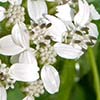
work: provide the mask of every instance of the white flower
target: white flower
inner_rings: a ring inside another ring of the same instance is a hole
[[[55,37],[56,36],[59,34],[56,33],[60,33],[59,36],[57,37],[56,38],[56,41],[61,41],[61,38],[58,38],[62,35],[60,34],[63,33],[66,29],[66,28],[62,22],[58,19],[55,17],[51,16],[51,18],[53,17],[55,21],[55,23],[57,23],[56,25],[52,23],[52,25],[50,24],[52,26],[48,27],[49,24],[47,23],[51,23],[51,20],[47,20],[49,19],[46,17],[48,12],[47,11],[47,7],[45,1],[43,0],[42,1],[38,0],[36,1],[28,0],[28,12],[30,17],[34,22],[35,20],[36,25],[34,27],[33,25],[32,32],[34,33],[32,39],[33,39],[33,43],[37,44],[36,45],[40,43],[44,43],[45,45],[46,50],[48,50],[47,45],[50,45],[51,41],[50,40],[49,44],[47,43],[46,45],[45,41],[45,37],[46,35],[51,37],[52,36],[52,40],[54,36],[53,36],[55,33]],[[41,71],[41,76],[43,83],[43,84],[45,88],[49,93],[53,94],[59,91],[60,81],[59,75],[55,68],[53,66],[49,65],[45,65],[45,67],[44,65]],[[41,60],[44,60],[46,58],[45,63],[48,63],[48,59],[47,55],[45,55],[46,57]],[[43,24],[43,28],[40,28],[40,26],[42,26]],[[41,51],[43,50],[45,49],[41,49]],[[48,53],[50,52],[48,51],[47,51]],[[49,61],[50,63],[52,62],[50,61]],[[63,28],[64,30],[61,29]],[[59,30],[54,30],[57,29]],[[47,28],[46,26],[47,24]],[[43,54],[44,56],[44,52]]]
[[[28,84],[23,90],[23,92],[25,92],[27,96],[23,99],[24,100],[24,99],[27,100],[29,99],[30,100],[32,99],[33,100],[33,98],[38,97],[41,95],[39,94],[44,94],[44,87],[46,89],[48,93],[53,94],[59,91],[60,81],[59,75],[57,71],[53,66],[49,65],[44,65],[41,71],[41,76],[42,80],[39,79],[39,80],[32,82],[28,83]]]
[[[12,62],[16,63],[12,65],[10,69],[9,73],[13,79],[14,78],[15,80],[22,81],[34,81],[38,79],[39,77],[38,72],[39,70],[36,59],[33,53],[32,52],[31,48],[29,46],[29,34],[26,27],[24,23],[17,23],[19,24],[15,24],[12,30],[12,35],[9,35],[4,37],[0,39],[0,54],[11,56],[13,56],[12,61]],[[30,77],[33,76],[35,77]]]
[[[49,33],[49,34],[52,38],[54,41],[60,41],[61,43],[62,39],[62,35],[66,30],[66,28],[63,22],[57,18],[53,16],[49,15],[48,14],[47,6],[45,0],[43,0],[39,1],[41,0],[34,1],[36,0],[31,1],[33,0],[28,0],[27,3],[28,12],[31,19],[36,23],[40,25],[42,24],[46,24],[46,26],[49,22],[49,24],[52,23],[52,25],[44,31],[46,32],[44,33]],[[40,31],[42,30],[37,30]],[[49,17],[51,18],[48,18]]]
[[[19,59],[19,63],[16,63],[12,65],[9,71],[10,76],[14,79],[18,81],[31,82],[37,80],[39,78],[39,74],[38,73],[39,69],[37,65],[37,62],[35,58],[32,53],[33,52],[27,51],[26,51],[21,54],[20,55]]]
[[[58,43],[54,45],[55,50],[57,54],[61,57],[68,59],[76,59],[80,57],[84,52],[84,50],[86,50],[89,44],[90,45],[94,45],[96,42],[96,40],[98,36],[98,30],[96,25],[92,23],[91,24],[91,20],[95,20],[100,19],[100,15],[98,13],[95,9],[93,5],[89,6],[87,2],[84,0],[79,0],[79,11],[75,16],[73,10],[69,5],[70,4],[65,4],[57,7],[58,14],[57,12],[56,16],[60,18],[62,22],[59,23],[63,23],[63,28],[61,29],[63,32],[63,33],[59,31],[60,32],[55,35],[55,33],[52,34],[54,35],[52,35],[55,41],[58,36],[59,40],[61,39],[61,41],[57,41],[58,42],[64,42],[62,43]],[[49,15],[45,16],[51,21],[52,25],[55,24],[53,25],[57,26],[57,24],[54,19],[58,19],[53,17],[52,17]],[[57,29],[52,28],[55,30],[59,30],[60,28],[55,28]],[[59,35],[60,33],[62,34],[60,35]],[[73,15],[72,13],[73,11]],[[58,26],[60,27],[60,25]],[[88,31],[88,35],[87,33]],[[96,14],[93,14],[94,13]]]
[[[68,45],[61,43],[63,40],[63,38],[67,30],[67,29],[64,23],[60,20],[55,17],[48,15],[45,16],[49,19],[48,20],[52,23],[52,25],[49,29],[49,32],[53,34],[51,34],[53,40],[59,42],[59,43],[54,45],[54,48],[57,54],[62,57],[65,58],[71,59],[80,58],[78,57],[84,53],[82,52],[80,47],[78,46],[79,47],[74,47],[70,45]],[[75,53],[76,51],[76,55]]]
[[[37,25],[36,26],[32,28],[32,32],[35,34],[36,34],[33,38],[34,39],[36,38],[37,40],[35,43],[35,44],[40,43],[41,43],[41,41],[46,45],[46,43],[44,43],[45,42],[41,40],[44,40],[44,37],[41,38],[43,39],[39,38],[38,39],[35,37],[37,37],[37,34],[36,33],[40,34],[39,35],[38,37],[42,36],[41,35],[41,33],[43,37],[46,33],[48,36],[52,36],[52,40],[54,36],[52,35],[56,34],[54,35],[57,36],[58,34],[56,33],[60,33],[59,36],[57,37],[56,38],[56,41],[61,41],[61,36],[66,29],[66,28],[62,22],[58,19],[56,17],[50,16],[50,17],[54,19],[53,21],[56,21],[54,22],[58,24],[53,24],[52,22],[52,25],[48,28],[47,26],[46,30],[44,26],[42,30],[39,25],[44,25],[42,24],[48,25],[46,24],[51,23],[52,20],[48,20],[48,17],[46,17],[50,15],[47,15],[48,11],[47,13],[47,7],[44,0],[42,1],[38,1],[40,0],[34,1],[28,0],[28,12],[31,19],[37,23]],[[49,65],[45,65],[45,67],[44,65],[41,71],[41,77],[45,88],[49,93],[53,94],[59,91],[60,81],[59,75],[55,68],[53,66]],[[45,47],[46,49],[48,48],[46,47]],[[42,48],[41,51],[43,50]],[[35,12],[32,12],[33,11]],[[59,30],[56,30],[57,29]],[[62,30],[63,29],[65,30]],[[49,44],[50,46],[50,43]]]
[[[86,26],[89,22],[90,23],[91,20],[99,20],[100,18],[100,14],[98,13],[93,5],[89,5],[87,1],[85,0],[81,1],[83,0],[78,0],[79,12],[75,15],[74,19],[73,16],[72,12],[73,14],[73,9],[71,8],[69,4],[65,3],[67,4],[62,5],[57,7],[57,12],[59,12],[55,15],[58,17],[62,20],[68,22],[69,21],[73,21],[74,20],[75,25],[78,25],[82,27]],[[65,9],[67,10],[64,10]]]
[[[0,0],[0,2],[7,2],[7,1],[11,4],[10,5],[8,9],[7,11],[4,7],[1,7],[0,5],[0,16],[1,14],[0,18],[0,22],[6,18],[8,19],[7,25],[14,24],[15,24],[21,21],[22,22],[24,22],[25,19],[24,18],[25,13],[24,12],[24,7],[21,7],[22,1],[22,0]]]
[[[53,66],[49,65],[45,65],[45,67],[44,65],[41,71],[41,76],[45,89],[51,94],[53,94],[59,91],[60,81],[59,75],[57,71]]]
[[[12,30],[12,34],[10,35],[4,36],[4,37],[0,39],[0,54],[6,55],[10,56],[18,54],[22,52],[28,48],[29,46],[29,34],[26,27],[24,23],[17,23],[19,24],[15,24]]]
[[[7,100],[7,95],[6,90],[10,88],[10,86],[13,90],[14,89],[14,85],[16,81],[11,78],[9,74],[9,68],[5,65],[7,64],[2,63],[0,59],[0,100]]]

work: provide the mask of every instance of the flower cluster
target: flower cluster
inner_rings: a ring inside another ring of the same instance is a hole
[[[2,100],[6,100],[7,99],[7,95],[6,90],[10,88],[14,89],[14,85],[16,81],[17,80],[12,79],[9,73],[9,69],[6,64],[2,63],[0,59],[0,97]]]
[[[11,30],[11,34],[5,36],[1,38],[0,39],[0,54],[4,55],[5,56],[10,56],[10,60],[11,66],[9,67],[4,67],[7,65],[0,63],[0,96],[1,100],[7,100],[5,88],[8,89],[9,87],[14,88],[13,83],[14,85],[15,81],[20,81],[25,83],[24,89],[21,91],[25,92],[26,96],[23,100],[34,100],[36,96],[37,97],[38,97],[45,92],[44,89],[46,89],[48,93],[53,94],[59,91],[60,83],[60,79],[58,71],[56,70],[54,66],[55,62],[57,62],[57,56],[67,59],[79,59],[85,52],[88,48],[90,46],[94,46],[98,37],[98,31],[97,26],[91,21],[94,20],[99,20],[100,16],[93,5],[89,5],[87,1],[85,0],[80,0],[76,1],[72,0],[46,0],[48,1],[42,0],[27,0],[27,4],[26,8],[24,8],[22,0],[0,0],[0,2],[4,3],[9,2],[9,6],[7,10],[6,8],[0,6],[0,22],[1,22],[5,19],[7,19],[6,27],[11,25],[12,26],[13,26]],[[49,15],[48,10],[46,2],[57,2],[56,11],[55,15]],[[25,15],[27,15],[26,11],[26,9],[28,13],[28,17],[27,17],[30,22],[27,24]]]

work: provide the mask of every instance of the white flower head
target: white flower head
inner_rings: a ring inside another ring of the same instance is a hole
[[[34,81],[38,79],[39,77],[38,72],[39,70],[36,59],[29,46],[29,34],[26,27],[24,23],[18,23],[17,25],[16,23],[12,30],[12,35],[9,35],[4,37],[0,39],[0,53],[5,55],[12,56],[13,56],[12,60],[13,60],[12,62],[16,63],[12,65],[10,69],[9,73],[13,79],[20,81]],[[33,77],[30,76],[35,76]]]
[[[57,71],[53,66],[49,65],[44,65],[41,71],[41,76],[42,80],[39,79],[39,80],[32,82],[28,83],[28,87],[27,85],[23,90],[23,92],[25,92],[27,96],[24,98],[25,100],[29,99],[30,100],[35,97],[39,97],[41,95],[39,94],[44,94],[45,90],[44,92],[44,87],[46,89],[48,93],[53,94],[59,91],[60,81],[59,75]]]
[[[0,8],[0,14],[1,14],[0,18],[0,22],[6,18],[8,19],[7,25],[19,23],[17,22],[24,22],[25,18],[24,20],[25,11],[24,13],[24,7],[21,6],[22,2],[22,0],[8,0],[9,4],[10,2],[10,5],[7,11],[5,8],[1,7]],[[0,2],[6,2],[8,1],[7,0],[3,1],[5,0],[1,0]]]
[[[0,99],[3,100],[7,100],[7,95],[6,90],[10,88],[10,86],[13,90],[14,89],[14,85],[16,81],[17,80],[13,80],[10,75],[9,73],[9,69],[6,64],[2,63],[0,59]]]
[[[0,86],[2,86],[6,88],[4,89],[9,89],[11,86],[12,90],[14,88],[14,84],[16,81],[12,79],[9,73],[9,69],[6,64],[2,63],[0,59]]]
[[[95,24],[91,23],[91,20],[95,20],[99,19],[99,15],[100,16],[96,10],[95,9],[93,5],[91,6],[90,7],[86,0],[79,0],[78,3],[79,7],[79,11],[75,16],[73,10],[70,6],[70,5],[66,3],[66,4],[58,6],[56,16],[60,19],[46,15],[47,18],[51,21],[52,25],[56,26],[56,28],[55,30],[54,27],[49,31],[52,31],[53,40],[58,42],[58,43],[54,45],[55,50],[57,54],[61,57],[68,59],[77,59],[82,55],[84,54],[84,51],[86,51],[88,47],[88,45],[91,46],[91,45],[93,46],[96,42],[97,36],[98,38],[98,33],[97,26]],[[54,19],[61,20],[59,21],[61,24],[56,23]],[[61,30],[60,26],[62,23],[63,28]],[[57,32],[53,33],[56,29]],[[61,41],[57,41],[58,38]],[[58,24],[59,28],[57,26]],[[95,14],[92,13],[94,12]],[[59,33],[58,31],[59,29]],[[54,34],[56,33],[56,35]]]

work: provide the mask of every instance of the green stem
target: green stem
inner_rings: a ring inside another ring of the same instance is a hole
[[[97,96],[97,100],[100,100],[100,82],[99,84],[100,80],[99,82],[99,76],[96,63],[95,60],[94,54],[92,48],[89,48],[88,52],[91,65],[91,69],[93,74],[94,79],[94,83],[95,89]]]

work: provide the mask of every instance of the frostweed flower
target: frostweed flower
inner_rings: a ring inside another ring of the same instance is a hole
[[[44,94],[45,90],[44,92],[44,87],[46,89],[48,93],[53,94],[59,91],[60,80],[59,75],[55,68],[53,66],[49,65],[45,65],[45,67],[44,65],[41,71],[41,76],[42,80],[38,80],[34,82],[28,83],[28,84],[25,88],[24,86],[23,92],[25,92],[27,96],[22,100],[24,100],[31,99],[29,100],[34,100],[36,96],[37,97],[41,96],[40,95],[40,94]]]
[[[50,22],[45,16],[48,12],[47,13],[47,9],[45,1],[38,1],[40,0],[34,1],[28,0],[28,12],[30,17],[33,21],[31,27],[30,25],[31,37],[32,45],[35,46],[37,55],[38,58],[39,56],[40,61],[40,65],[42,64],[43,67],[41,71],[41,77],[45,88],[49,93],[53,94],[59,91],[60,80],[59,75],[56,69],[52,66],[50,66],[56,62],[56,54],[54,50],[54,41],[52,41],[52,37],[51,33],[54,32],[52,33],[56,32],[56,31],[52,31],[50,27],[52,27],[52,24]],[[56,26],[53,26],[53,29],[54,30],[55,27],[56,29]],[[33,10],[35,9],[35,11],[33,13],[32,10]],[[40,5],[39,7],[37,10],[38,5]]]
[[[8,1],[10,4],[8,9],[7,10],[3,7],[0,6],[0,16],[1,14],[0,19],[0,23],[3,19],[7,18],[8,20],[7,25],[10,26],[10,24],[15,24],[19,22],[24,22],[25,18],[24,17],[25,14],[24,9],[25,11],[24,7],[21,6],[22,2],[22,0],[8,0]],[[7,0],[0,0],[0,2],[7,2]]]
[[[62,43],[59,43],[59,40],[54,46],[56,53],[60,56],[67,59],[75,59],[80,57],[84,52],[85,51],[87,50],[88,46],[93,46],[96,42],[98,35],[98,31],[97,26],[93,23],[91,23],[91,20],[96,20],[100,19],[100,16],[98,12],[96,11],[94,6],[93,5],[89,5],[85,0],[84,1],[80,0],[78,2],[79,10],[80,11],[75,14],[73,11],[73,8],[72,9],[68,3],[67,3],[63,5],[57,7],[58,14],[57,12],[56,15],[56,16],[60,18],[63,24],[63,27],[65,24],[66,30],[62,36],[63,37],[59,37],[62,39]],[[50,21],[51,19],[51,23],[54,23],[55,21],[53,17],[49,16],[47,16]],[[55,37],[57,36],[53,35],[54,38],[57,38]],[[73,15],[72,13],[73,12]]]
[[[25,100],[35,100],[35,97],[39,97],[44,94],[45,90],[50,94],[53,94],[59,92],[60,84],[60,78],[59,73],[54,66],[56,65],[54,65],[57,61],[57,55],[58,55],[63,58],[70,59],[77,59],[81,57],[88,48],[88,46],[94,46],[96,42],[98,35],[98,31],[97,26],[91,21],[94,20],[99,20],[100,16],[93,5],[89,5],[86,0],[80,0],[76,1],[70,0],[27,0],[26,5],[27,10],[28,14],[26,17],[29,18],[27,22],[24,22],[25,18],[24,16],[25,14],[25,8],[21,6],[22,2],[22,0],[0,0],[2,3],[9,2],[9,5],[8,10],[0,6],[0,22],[6,18],[9,20],[6,24],[10,25],[14,24],[11,30],[11,34],[0,38],[0,54],[4,55],[5,56],[10,56],[10,59],[11,67],[6,67],[6,65],[0,62],[0,96],[1,100],[6,100],[7,98],[6,93],[6,89],[9,89],[9,87],[14,88],[15,79],[17,81],[25,82],[24,83],[22,92],[24,92],[26,96],[22,99]],[[58,3],[55,15],[56,16],[48,14],[48,11],[46,1],[49,2],[56,2]],[[77,72],[78,70],[79,72],[80,67],[77,63],[75,67]]]
[[[14,64],[11,67],[9,72],[12,77],[13,78],[19,81],[33,81],[38,79],[39,77],[38,72],[39,70],[36,59],[33,53],[32,54],[32,50],[29,46],[29,34],[25,25],[25,24],[20,22],[20,23],[14,25],[13,29],[12,30],[12,35],[9,35],[4,37],[0,39],[0,53],[5,55],[12,56],[11,60]],[[30,77],[33,75],[35,77]]]
[[[7,99],[7,95],[6,90],[10,88],[14,89],[14,85],[16,81],[17,80],[13,80],[11,77],[9,73],[9,69],[6,64],[2,63],[0,59],[0,99],[2,100],[6,100]]]

